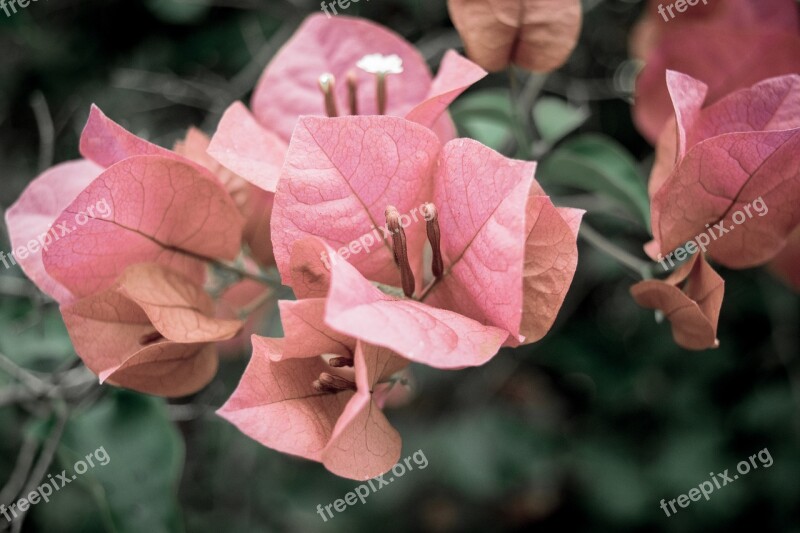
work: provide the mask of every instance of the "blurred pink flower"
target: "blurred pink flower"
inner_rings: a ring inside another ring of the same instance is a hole
[[[634,117],[638,129],[651,143],[655,143],[672,114],[672,107],[665,79],[666,70],[684,72],[708,85],[707,103],[712,104],[733,91],[748,87],[767,78],[800,72],[800,17],[795,0],[727,0],[691,7],[673,20],[665,21],[658,11],[659,0],[651,0],[645,16],[631,38],[631,53],[646,62],[644,68],[637,79]]]

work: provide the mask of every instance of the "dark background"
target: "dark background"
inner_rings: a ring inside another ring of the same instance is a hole
[[[656,324],[652,312],[637,308],[627,292],[636,277],[582,241],[579,270],[556,326],[541,343],[502,353],[484,367],[450,373],[415,367],[417,394],[410,406],[387,413],[404,438],[403,458],[421,449],[430,463],[425,470],[415,470],[325,524],[314,509],[342,497],[357,484],[334,476],[319,465],[290,458],[254,444],[213,413],[235,387],[246,359],[225,360],[218,380],[200,394],[177,405],[131,393],[108,390],[74,407],[52,473],[72,464],[70,452],[85,454],[104,445],[113,460],[33,509],[23,526],[26,531],[237,531],[515,531],[721,531],[800,532],[800,375],[797,297],[764,271],[720,271],[727,281],[717,350],[690,353],[675,346],[667,324]],[[78,138],[92,102],[136,134],[168,147],[192,124],[211,133],[223,110],[236,99],[246,99],[268,60],[307,14],[319,12],[318,1],[191,0],[105,1],[38,0],[9,18],[0,10],[0,207],[7,208],[43,167],[77,157]],[[543,94],[564,99],[590,116],[571,138],[593,131],[614,139],[630,153],[643,184],[653,158],[651,149],[633,128],[630,117],[631,80],[636,67],[627,57],[627,37],[643,6],[637,1],[599,0],[584,3],[587,10],[580,44],[567,66],[548,78]],[[69,364],[75,358],[55,305],[37,295],[18,270],[0,268],[0,352],[26,368],[47,371]],[[362,0],[345,11],[379,21],[416,44],[435,69],[444,49],[461,46],[442,0]],[[603,209],[602,197],[539,176],[561,205],[600,206],[586,220],[611,241],[644,259],[640,246],[648,240],[647,228]],[[41,440],[52,422],[47,412],[11,405],[0,408],[0,486],[9,478],[23,448]],[[659,506],[661,498],[672,499],[767,447],[775,464],[754,471],[667,519]],[[479,82],[452,110],[463,134],[509,121],[501,108],[475,110],[469,98],[506,91],[509,79],[503,72]],[[0,249],[10,249],[3,230]]]

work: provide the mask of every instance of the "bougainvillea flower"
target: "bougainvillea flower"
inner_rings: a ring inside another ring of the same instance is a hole
[[[550,72],[564,64],[577,43],[581,26],[581,6],[579,0],[448,0],[449,12],[454,25],[463,39],[468,56],[485,69],[493,72],[505,69],[511,62],[531,71]]]
[[[332,367],[319,357],[279,359],[286,343],[283,339],[272,339],[254,336],[252,341],[254,348],[253,356],[237,389],[218,413],[256,441],[275,450],[320,462],[333,473],[350,479],[365,480],[387,472],[400,459],[401,439],[374,401],[372,391],[379,382],[389,377],[407,363],[385,349],[358,342],[353,357],[355,380],[351,381],[331,373]]]
[[[213,343],[235,337],[243,324],[235,320],[221,320],[213,317],[213,303],[202,288],[183,276],[153,263],[130,265],[109,289],[91,295],[61,308],[65,323],[76,350],[88,368],[97,374],[101,381],[155,395],[174,397],[194,393],[211,381],[217,370],[217,355]]]
[[[386,401],[392,401],[393,379],[409,362],[399,354],[410,353],[415,360],[425,360],[428,354],[448,351],[449,360],[437,361],[444,367],[463,366],[470,357],[476,364],[490,358],[499,348],[508,333],[496,328],[488,327],[452,312],[433,308],[419,302],[392,297],[377,289],[319,239],[309,237],[294,243],[290,267],[297,284],[298,301],[280,303],[285,339],[253,338],[254,352],[251,362],[239,386],[219,414],[257,441],[271,448],[321,462],[335,474],[356,479],[367,479],[388,471],[400,457],[400,437],[380,411]],[[357,336],[342,332],[356,321],[359,325]],[[364,337],[376,338],[380,344],[365,342]],[[389,335],[373,335],[388,329]]]
[[[131,212],[141,207],[133,204],[139,200],[155,207],[148,216],[157,216],[159,212],[174,212],[203,207],[183,191],[184,203],[180,210],[167,205],[157,205],[162,198],[141,189],[129,197],[126,188],[138,187],[134,173],[143,170],[142,161],[117,167],[123,160],[138,156],[148,156],[150,179],[159,183],[158,188],[170,187],[164,178],[174,170],[179,172],[178,182],[188,185],[196,179],[210,202],[225,206],[219,208],[227,214],[232,203],[212,169],[206,168],[200,160],[193,161],[176,153],[140,139],[106,117],[96,106],[92,106],[89,119],[81,137],[81,153],[86,159],[64,163],[51,168],[33,181],[6,214],[10,237],[15,249],[26,248],[15,255],[24,271],[41,290],[63,304],[74,300],[73,288],[74,280],[64,281],[46,270],[44,258],[54,249],[60,250],[60,263],[69,262],[68,270],[78,271],[82,268],[78,256],[83,255],[85,261],[92,261],[99,234],[95,230],[103,224],[116,225],[121,229],[132,220],[105,219],[116,208],[124,206],[123,211]],[[129,263],[148,261],[148,256],[136,257],[136,250],[126,250],[129,260],[112,266],[113,261],[105,263],[107,275],[103,282],[108,286]],[[119,189],[114,195],[101,193],[103,186],[95,185],[94,204],[84,196],[81,205],[73,205],[101,174]],[[223,222],[228,238],[241,231],[241,217],[234,214]],[[231,240],[221,257],[231,256],[234,247]],[[110,252],[120,243],[104,242],[101,246]],[[197,211],[192,218],[198,221],[203,215]],[[71,258],[70,246],[75,246],[75,255]],[[269,240],[262,224],[263,239]],[[112,205],[112,195],[119,201]],[[87,295],[87,290],[80,290],[80,295]],[[137,229],[135,225],[127,228],[132,231]]]
[[[644,308],[662,311],[671,324],[673,338],[678,345],[691,350],[701,350],[718,347],[717,332],[717,325],[724,293],[724,281],[708,264],[700,253],[677,268],[666,280],[645,280],[634,285],[630,290],[635,301]]]
[[[556,209],[534,180],[535,163],[508,159],[475,141],[460,138],[442,146],[435,134],[420,125],[395,117],[369,116],[332,119],[305,117],[299,122],[291,142],[275,199],[273,233],[276,261],[285,284],[296,287],[289,265],[293,242],[315,235],[334,248],[369,280],[403,288],[406,295],[437,308],[454,311],[480,323],[508,331],[509,343],[537,340],[550,328],[571,282],[577,263],[576,231],[579,219],[578,212]],[[433,231],[436,242],[432,250],[441,267],[424,289],[426,240],[430,241]],[[388,228],[390,207],[399,231]],[[396,247],[401,233],[404,248],[400,258]]]
[[[632,52],[646,61],[645,67],[637,79],[634,117],[638,128],[647,139],[654,143],[672,114],[672,108],[665,81],[665,73],[668,69],[682,72],[701,80],[709,86],[707,100],[709,104],[736,90],[748,87],[766,78],[800,72],[800,20],[797,4],[794,0],[729,0],[690,7],[683,13],[677,13],[674,20],[658,13],[658,6],[666,3],[653,0],[640,27],[634,34]]]
[[[796,207],[800,199],[800,76],[792,75],[765,80],[748,89],[740,90],[706,108],[702,107],[707,95],[707,85],[686,75],[668,72],[668,82],[675,109],[676,121],[666,129],[658,147],[657,161],[651,177],[653,248],[665,256],[688,241],[694,241],[717,262],[732,268],[745,268],[764,264],[773,258],[786,246],[789,235],[800,225],[800,212]]]
[[[445,109],[462,91],[487,73],[452,50],[444,55],[437,78],[433,79],[425,60],[409,43],[393,32],[369,21],[343,16],[329,18],[321,14],[308,17],[295,34],[280,50],[265,70],[253,94],[252,113],[241,103],[235,103],[224,113],[208,152],[225,166],[266,191],[275,190],[287,144],[300,115],[359,115],[382,114],[407,117],[435,130],[444,141],[455,137],[455,129]]]

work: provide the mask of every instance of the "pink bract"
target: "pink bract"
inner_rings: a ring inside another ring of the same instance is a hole
[[[667,129],[659,144],[659,151],[651,180],[653,234],[660,252],[665,255],[699,235],[718,228],[707,248],[711,258],[730,268],[744,268],[765,264],[783,249],[789,236],[800,223],[800,212],[795,208],[800,199],[800,175],[796,157],[800,150],[800,76],[790,75],[763,81],[748,89],[741,90],[706,108],[702,108],[707,92],[705,84],[686,75],[669,72],[668,81],[678,120]],[[757,214],[754,205],[763,206]],[[723,235],[719,223],[728,231]],[[736,215],[750,210],[750,215]]]
[[[202,289],[187,278],[153,263],[129,266],[111,288],[64,306],[61,310],[75,349],[86,365],[104,381],[143,392],[164,396],[183,396],[195,392],[207,384],[216,373],[217,365],[216,351],[212,343],[234,337],[242,327],[241,321],[213,318],[213,302]]]

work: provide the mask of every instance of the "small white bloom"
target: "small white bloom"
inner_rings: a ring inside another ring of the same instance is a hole
[[[403,72],[402,59],[396,54],[385,56],[381,54],[370,54],[361,58],[357,63],[357,67],[367,72],[374,74],[384,73],[385,74],[399,74]]]

